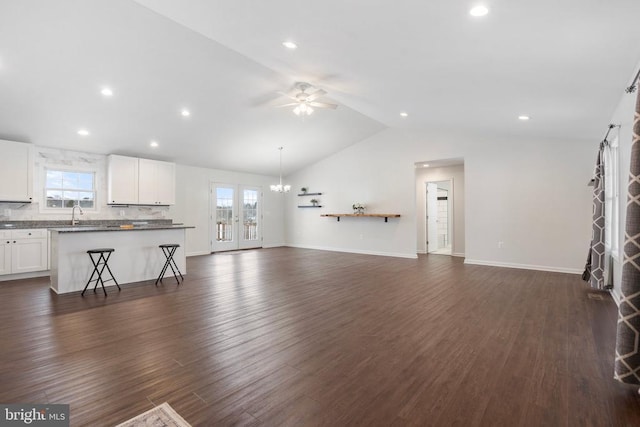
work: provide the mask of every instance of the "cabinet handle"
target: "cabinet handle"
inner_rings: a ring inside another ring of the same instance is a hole
[[[32,235],[31,231],[30,233],[29,231],[28,235]]]
[[[16,243],[16,241],[13,241],[13,243]]]

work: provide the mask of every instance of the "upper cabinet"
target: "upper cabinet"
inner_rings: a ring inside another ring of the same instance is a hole
[[[108,160],[108,204],[170,205],[175,204],[175,164],[167,162],[113,155],[109,155]]]
[[[139,203],[147,205],[171,205],[175,204],[175,164],[173,163],[143,159],[139,159]]]
[[[0,202],[24,202],[28,203],[32,201],[32,186],[31,148],[29,144],[2,140],[0,140]]]
[[[138,204],[138,158],[115,155],[110,155],[107,160],[108,166],[108,204]]]

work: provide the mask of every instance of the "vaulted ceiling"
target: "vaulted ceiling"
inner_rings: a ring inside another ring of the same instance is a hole
[[[470,1],[371,0],[304,2],[297,0],[248,1],[192,0],[55,0],[0,0],[0,138],[89,152],[116,153],[171,160],[191,165],[277,175],[278,147],[282,145],[285,173],[296,170],[389,127],[464,131],[470,134],[519,138],[600,139],[621,93],[630,80],[640,57],[640,3],[636,0],[574,0],[529,2],[486,0],[490,13],[481,19],[469,15]],[[297,117],[287,108],[274,107],[288,101],[277,92],[287,91],[298,81],[306,81],[329,92],[322,100],[340,104],[338,110],[317,110],[309,117]],[[284,40],[296,41],[298,48],[290,51],[281,45]],[[105,98],[99,92],[105,85],[113,89],[113,97]],[[522,114],[532,116],[528,123],[516,119]],[[81,127],[91,132],[87,137],[76,134]],[[192,113],[187,118],[179,114],[184,107]],[[148,145],[157,140],[157,149]]]

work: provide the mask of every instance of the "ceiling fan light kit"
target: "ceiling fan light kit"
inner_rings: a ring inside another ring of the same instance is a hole
[[[284,95],[294,101],[277,107],[294,107],[292,111],[298,116],[306,116],[310,115],[314,112],[314,108],[329,109],[336,109],[339,105],[322,102],[318,102],[317,99],[327,94],[326,90],[318,89],[312,93],[308,93],[307,90],[314,87],[310,84],[305,82],[300,82],[295,84],[295,90],[298,92],[293,95],[289,94],[282,94]]]

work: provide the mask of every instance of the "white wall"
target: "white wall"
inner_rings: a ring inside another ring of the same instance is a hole
[[[586,184],[593,174],[594,148],[588,141],[481,139],[468,135],[443,135],[388,129],[287,177],[287,181],[295,187],[309,186],[311,191],[326,192],[321,198],[323,209],[296,209],[299,197],[288,195],[286,203],[287,243],[293,246],[410,257],[416,257],[417,207],[414,162],[427,159],[465,158],[465,253],[467,262],[580,273],[583,268],[590,238],[591,194]],[[338,222],[334,219],[319,217],[320,213],[350,212],[353,201],[366,204],[369,212],[400,213],[402,217],[385,224],[383,220],[367,218],[345,218]],[[504,248],[498,248],[497,241],[504,241]]]
[[[187,231],[186,252],[188,256],[206,254],[210,253],[210,243],[212,234],[209,228],[210,204],[210,184],[214,182],[254,186],[263,188],[263,247],[283,246],[284,242],[284,230],[282,194],[269,192],[269,185],[277,182],[279,178],[251,174],[210,169],[181,165],[176,165],[176,205],[172,207],[171,212],[174,221],[197,227]]]
[[[425,210],[426,204],[425,182],[453,180],[453,192],[448,194],[453,195],[452,217],[453,219],[453,226],[452,255],[457,256],[464,256],[465,250],[465,216],[464,212],[465,200],[464,169],[463,165],[457,166],[435,168],[416,168],[416,179],[415,183],[416,193],[417,231],[417,238],[416,240],[418,253],[426,253],[426,214]]]

